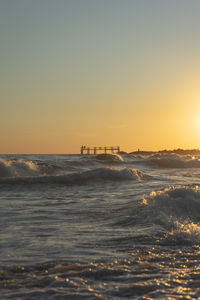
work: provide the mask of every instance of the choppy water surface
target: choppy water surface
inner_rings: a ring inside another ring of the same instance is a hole
[[[7,155],[0,156],[0,299],[112,299],[138,298],[149,299],[154,298],[191,299],[200,297],[200,157],[158,154],[153,156],[113,155],[82,156],[78,155]]]

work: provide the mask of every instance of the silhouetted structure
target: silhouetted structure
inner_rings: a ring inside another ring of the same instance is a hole
[[[93,147],[81,146],[81,155],[86,154],[91,154],[91,151],[93,151],[93,154],[97,154],[97,151],[104,151],[104,153],[106,153],[110,151],[112,153],[118,152],[120,151],[120,147],[119,146],[113,147],[114,146],[106,147]]]
[[[169,150],[164,149],[166,150],[152,151],[141,151],[139,148],[138,151],[134,151],[128,154],[137,155],[153,155],[158,153],[161,154],[170,154],[187,155],[195,155],[200,156],[200,150],[198,149],[183,149],[177,148],[179,149]]]

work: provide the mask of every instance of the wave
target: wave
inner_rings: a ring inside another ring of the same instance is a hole
[[[104,154],[100,154],[96,155],[96,159],[101,161],[110,162],[124,162],[124,160],[121,155],[117,154],[102,153]]]
[[[150,195],[142,199],[142,205],[146,207],[146,212],[148,212],[148,218],[152,218],[154,215],[154,221],[159,220],[161,224],[165,221],[164,215],[168,218],[171,217],[179,218],[184,220],[188,218],[192,220],[200,221],[200,189],[198,185],[193,187],[189,186],[184,186],[182,187],[170,187],[165,189],[161,191],[152,191]]]
[[[29,176],[19,177],[20,176],[15,177],[1,178],[0,183],[5,184],[22,184],[26,183],[29,184],[36,183],[40,184],[45,183],[68,184],[78,184],[83,183],[89,181],[106,181],[127,180],[140,181],[145,180],[150,178],[150,176],[146,174],[141,171],[134,169],[126,168],[122,169],[104,168],[100,168],[81,172],[77,172],[65,175],[47,176],[37,176],[27,177]]]
[[[200,160],[197,158],[189,155],[185,156],[176,154],[157,154],[152,156],[151,156],[146,159],[143,160],[143,162],[151,166],[161,168],[200,168]]]
[[[180,187],[170,187],[163,190],[156,191],[152,191],[149,195],[145,196],[140,200],[132,202],[125,206],[118,212],[116,214],[117,221],[114,221],[114,225],[121,226],[133,226],[134,230],[133,235],[136,239],[140,237],[140,242],[145,240],[147,237],[148,242],[153,240],[160,244],[173,244],[177,245],[184,244],[200,244],[200,186],[182,186]]]
[[[154,215],[156,223],[162,226],[166,229],[166,233],[164,235],[159,241],[159,243],[166,244],[199,244],[200,242],[200,190],[199,186],[190,187],[169,188],[158,192],[152,192],[150,196],[147,200],[146,205],[150,204],[150,209],[152,213],[154,210]],[[145,204],[145,198],[144,201]]]
[[[21,159],[17,160],[6,160],[1,158],[0,161],[0,177],[10,177],[29,176],[36,176],[40,174],[39,166],[31,161],[25,161]]]
[[[13,178],[20,177],[25,177],[51,175],[63,175],[67,173],[73,172],[80,169],[82,167],[88,167],[88,165],[92,165],[92,162],[85,161],[67,160],[62,161],[52,160],[38,160],[34,161],[21,159],[12,159],[8,160],[1,158],[0,159],[0,178],[15,177]]]

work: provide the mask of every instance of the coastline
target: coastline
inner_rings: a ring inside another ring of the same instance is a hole
[[[166,150],[150,151],[139,151],[141,150],[131,152],[128,154],[137,155],[146,155],[163,154],[170,154],[187,155],[200,155],[200,150],[198,149],[190,149],[192,150],[187,149],[183,149],[177,148],[179,149],[170,150]]]

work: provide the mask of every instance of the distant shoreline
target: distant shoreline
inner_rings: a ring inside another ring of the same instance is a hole
[[[141,150],[131,152],[128,154],[141,155],[148,155],[159,154],[157,153],[162,154],[171,154],[188,155],[200,155],[200,150],[198,149],[185,150],[183,149],[175,149],[173,150],[167,150],[151,151],[139,151]]]

